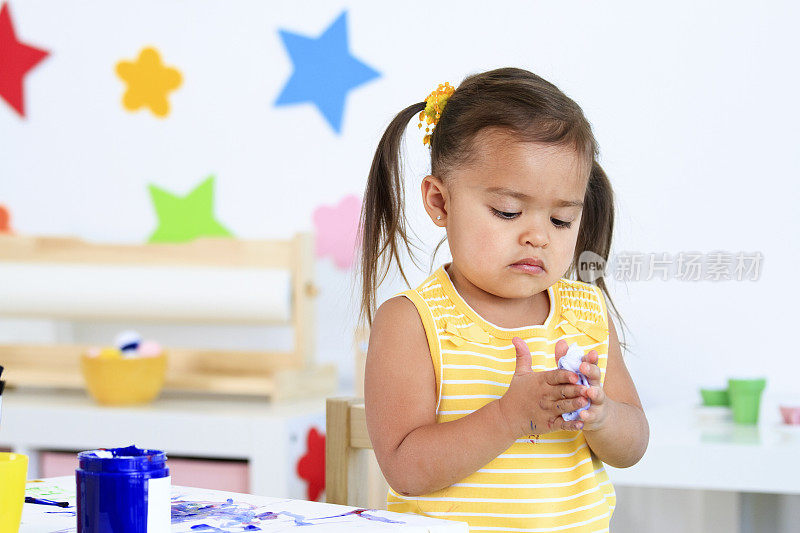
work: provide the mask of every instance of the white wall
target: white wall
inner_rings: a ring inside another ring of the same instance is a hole
[[[10,3],[18,39],[52,52],[25,80],[26,118],[21,120],[5,103],[0,104],[0,202],[11,209],[14,229],[20,234],[70,234],[101,241],[144,242],[157,223],[147,191],[148,182],[184,194],[211,173],[216,175],[216,217],[240,238],[282,237],[313,228],[311,214],[319,204],[334,204],[347,194],[361,194],[377,138],[396,111],[423,98],[440,82],[456,83],[470,72],[506,65],[525,67],[552,81],[581,105],[594,127],[620,206],[614,251],[668,252],[759,251],[765,256],[758,282],[682,282],[677,280],[612,283],[615,299],[630,327],[633,352],[627,360],[645,404],[697,401],[697,385],[737,375],[767,375],[771,392],[794,391],[793,356],[783,333],[793,331],[797,290],[790,285],[792,265],[798,264],[797,230],[799,82],[793,51],[798,49],[797,5],[787,2],[522,2],[290,2],[139,2],[125,6],[96,0],[73,3],[20,0]],[[272,106],[293,68],[277,33],[281,29],[316,37],[344,10],[348,10],[350,50],[383,76],[350,92],[341,135],[335,134],[312,105]],[[170,96],[171,115],[162,121],[143,111],[131,114],[119,105],[124,86],[114,73],[116,61],[133,58],[143,46],[156,45],[165,63],[182,70],[184,85]],[[352,379],[351,332],[356,304],[349,291],[350,277],[325,258],[318,263],[320,360],[341,362],[345,380]],[[408,142],[411,170],[407,177],[412,225],[431,248],[440,234],[422,217],[417,184],[425,173],[424,150],[414,124]],[[402,288],[397,284],[383,289],[383,298]]]

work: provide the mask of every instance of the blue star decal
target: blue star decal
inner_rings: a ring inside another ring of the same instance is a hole
[[[343,115],[347,92],[380,76],[378,72],[356,58],[349,51],[347,35],[347,11],[344,11],[318,38],[312,38],[282,30],[278,31],[294,66],[294,71],[275,102],[275,106],[281,106],[307,102],[314,104],[337,134],[341,133]]]

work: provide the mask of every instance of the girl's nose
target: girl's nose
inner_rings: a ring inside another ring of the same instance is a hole
[[[530,245],[537,247],[545,248],[549,244],[549,239],[547,231],[543,229],[539,222],[528,227],[528,229],[521,234],[520,238],[522,246]]]

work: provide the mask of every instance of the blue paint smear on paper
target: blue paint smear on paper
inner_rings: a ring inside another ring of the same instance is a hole
[[[366,509],[356,509],[341,514],[316,518],[311,518],[285,511],[264,511],[258,512],[263,506],[240,502],[234,502],[231,498],[224,502],[194,501],[185,501],[175,498],[172,502],[172,524],[178,524],[206,520],[212,520],[220,523],[216,526],[206,523],[202,523],[191,526],[191,530],[206,533],[237,533],[245,531],[261,531],[259,524],[266,521],[276,520],[282,517],[290,518],[295,523],[286,525],[305,526],[324,525],[352,515],[368,520],[396,524],[403,524],[404,522],[390,519],[372,514]]]
[[[393,520],[383,517],[367,514],[369,510],[365,509],[357,509],[341,514],[328,517],[323,517],[316,519],[318,520],[334,518],[343,517],[350,515],[356,515],[369,520],[378,521],[386,523],[395,523],[400,524],[405,522]]]
[[[295,521],[295,525],[301,526],[314,525],[306,521],[305,517],[284,511],[282,511],[276,514],[287,516],[293,518]]]
[[[221,520],[223,529],[207,524],[197,524],[190,528],[198,531],[221,532],[227,533],[234,530],[255,531],[260,530],[254,522],[261,520],[256,512],[257,507],[251,504],[241,503],[234,503],[231,498],[222,503],[218,502],[190,501],[172,500],[171,520],[173,524],[177,524],[207,519]]]

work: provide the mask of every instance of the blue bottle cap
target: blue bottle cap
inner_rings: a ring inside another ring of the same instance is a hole
[[[78,453],[80,469],[85,471],[111,473],[117,472],[122,473],[128,472],[133,473],[151,472],[166,469],[166,453],[160,450],[140,449],[133,445],[122,448],[103,449],[86,451]]]

